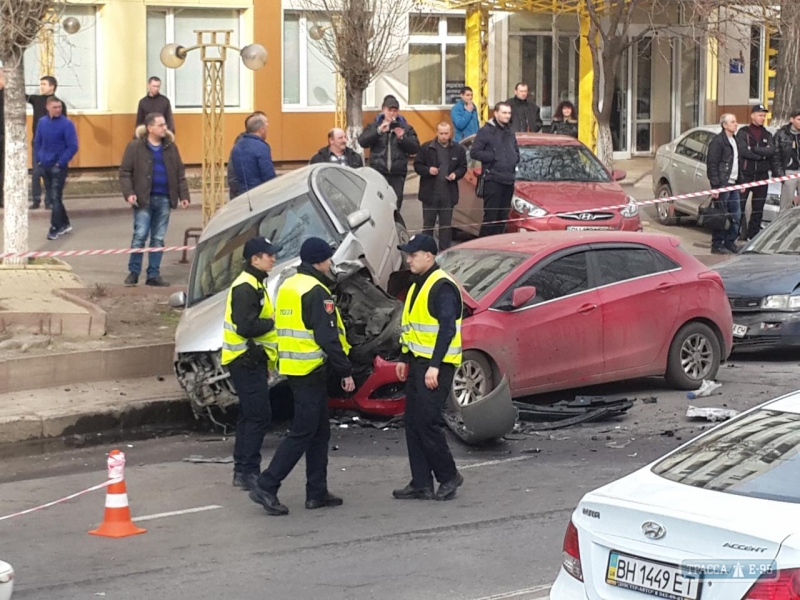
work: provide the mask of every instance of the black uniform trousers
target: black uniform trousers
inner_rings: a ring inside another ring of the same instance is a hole
[[[266,361],[260,365],[250,365],[243,362],[246,357],[241,357],[227,365],[239,400],[239,407],[234,448],[234,472],[246,475],[261,473],[261,450],[266,432],[271,420],[271,410],[268,380],[268,371]]]
[[[763,214],[763,210],[766,200],[768,192],[768,185],[762,185],[744,190],[740,192],[741,198],[741,220],[743,232],[743,237],[746,233],[746,239],[752,239],[760,232]],[[760,174],[750,175],[741,174],[741,183],[746,183],[763,180],[769,178],[769,172]],[[746,213],[747,197],[752,192],[752,201],[751,199],[752,210],[750,218],[746,220]]]
[[[479,237],[484,237],[504,233],[506,228],[505,220],[507,220],[514,191],[514,184],[507,185],[492,181],[486,181],[484,185],[484,212],[483,223],[480,229]]]
[[[439,228],[438,234],[439,240],[439,248],[442,252],[452,246],[452,221],[453,209],[449,191],[446,196],[438,195],[429,203],[423,203],[423,233],[432,237],[434,236],[433,230],[438,218]]]
[[[397,197],[397,210],[400,211],[403,202],[405,179],[406,181],[406,175],[384,175],[387,182],[394,191]]]
[[[405,390],[406,399],[405,412],[405,431],[412,478],[411,486],[417,489],[433,487],[433,474],[440,483],[451,481],[457,476],[457,470],[445,434],[445,424],[443,413],[451,389],[455,371],[454,364],[441,364],[438,380],[439,386],[434,390],[429,390],[425,384],[425,376],[430,364],[430,360],[411,356]]]
[[[322,366],[308,375],[299,377],[293,376],[288,377],[294,400],[294,415],[288,436],[281,442],[268,468],[261,475],[258,482],[260,487],[276,495],[282,482],[289,474],[304,454],[306,458],[306,500],[321,500],[327,493],[327,480],[328,448],[330,437],[327,384],[327,366]]]

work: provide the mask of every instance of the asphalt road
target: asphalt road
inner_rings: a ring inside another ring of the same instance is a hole
[[[233,441],[214,434],[178,433],[157,439],[124,441],[118,445],[128,456],[127,482],[133,516],[148,516],[200,508],[204,511],[181,513],[140,521],[149,531],[145,535],[119,540],[96,538],[85,533],[100,521],[104,503],[102,490],[30,515],[0,522],[0,558],[13,564],[18,574],[15,598],[56,600],[104,597],[110,599],[324,598],[337,599],[532,599],[544,597],[559,567],[563,534],[572,510],[585,492],[639,468],[709,426],[684,419],[687,401],[683,393],[667,390],[659,379],[649,379],[579,391],[625,397],[657,397],[655,405],[638,402],[624,419],[529,436],[519,435],[494,447],[475,449],[451,442],[467,481],[452,502],[402,502],[391,498],[391,490],[408,482],[403,431],[348,427],[334,429],[329,471],[329,488],[346,499],[342,508],[305,511],[302,465],[290,476],[279,496],[292,512],[288,517],[269,517],[243,493],[230,487],[231,465],[184,463],[192,454],[210,458],[230,456]],[[0,515],[30,508],[102,482],[108,445],[58,448],[24,445],[0,458]],[[721,394],[691,403],[743,409],[795,389],[800,352],[735,357],[720,373]],[[287,424],[277,423],[266,439],[264,455],[269,458]],[[550,400],[573,396],[557,393]]]

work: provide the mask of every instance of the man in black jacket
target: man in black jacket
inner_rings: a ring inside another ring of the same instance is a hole
[[[147,115],[153,113],[158,113],[163,115],[166,121],[168,129],[174,134],[176,132],[171,104],[169,98],[160,94],[161,82],[160,78],[154,76],[149,78],[148,83],[148,92],[146,96],[140,99],[137,110],[136,127],[144,124]]]
[[[331,163],[354,168],[359,168],[363,167],[363,160],[361,156],[353,150],[347,146],[347,137],[345,131],[339,128],[333,128],[328,133],[328,146],[320,149],[310,160],[310,164],[323,163]]]
[[[47,115],[46,105],[49,98],[55,95],[57,89],[58,83],[55,77],[49,76],[45,76],[40,79],[39,85],[40,87],[40,94],[26,95],[26,101],[31,105],[33,110],[32,123],[32,135],[31,140],[35,139],[39,121]],[[31,208],[36,209],[41,206],[42,188],[42,181],[44,174],[42,167],[38,165],[33,160],[31,195],[32,195]],[[62,102],[62,115],[68,117],[67,105]],[[45,208],[49,209],[53,208],[45,197]]]
[[[739,159],[738,146],[735,136],[738,126],[735,115],[731,114],[723,114],[720,121],[722,128],[721,133],[714,137],[709,144],[706,162],[708,178],[712,189],[723,188],[737,183],[739,179]],[[739,231],[741,206],[739,190],[712,193],[713,202],[716,206],[726,209],[729,220],[729,227],[724,230],[716,230],[712,232],[712,244],[711,253],[716,254],[729,254],[738,252],[736,241]]]
[[[800,109],[794,109],[790,114],[790,121],[776,133],[774,140],[777,155],[780,162],[781,170],[777,175],[800,174]],[[794,207],[796,194],[800,188],[800,179],[792,179],[782,183],[781,192],[780,209],[781,213]]]
[[[520,155],[515,134],[509,124],[511,117],[511,106],[506,102],[499,102],[494,109],[494,118],[489,120],[478,133],[470,151],[471,157],[482,163],[482,176],[485,180],[484,187],[484,221],[479,233],[480,237],[504,233],[516,179],[516,167],[520,159]]]
[[[510,123],[512,131],[517,132],[528,132],[535,133],[541,131],[543,126],[539,106],[529,99],[528,84],[521,82],[515,86],[515,96],[508,100],[512,114]]]
[[[433,230],[438,218],[439,228],[439,250],[445,250],[451,246],[452,236],[452,212],[459,199],[458,182],[466,174],[467,168],[466,152],[462,145],[452,142],[450,124],[442,121],[437,127],[437,138],[422,145],[414,163],[414,169],[420,177],[419,198],[423,205],[423,233],[433,237]]]
[[[382,113],[364,129],[358,139],[359,144],[364,148],[370,148],[369,166],[376,170],[383,175],[397,196],[397,210],[401,209],[403,198],[404,186],[408,168],[408,160],[410,156],[416,154],[421,146],[416,133],[404,117],[398,114],[399,110],[399,103],[394,96],[389,95],[384,98],[382,105]]]
[[[768,112],[764,105],[758,104],[751,109],[751,125],[743,127],[737,132],[736,137],[738,144],[740,168],[740,182],[747,183],[769,179],[771,170],[773,176],[781,171],[780,160],[776,153],[772,134],[763,126]],[[753,239],[760,231],[764,207],[768,191],[768,184],[748,189],[752,195],[752,208],[749,225],[743,226],[744,231],[742,235],[743,239]],[[745,220],[748,191],[741,195],[741,219]]]

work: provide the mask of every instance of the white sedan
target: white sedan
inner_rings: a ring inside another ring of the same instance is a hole
[[[673,600],[800,600],[800,392],[796,392],[750,410],[714,428],[644,468],[584,496],[569,522],[564,541],[562,567],[550,594],[551,600],[644,600],[649,597]]]
[[[0,600],[10,600],[13,590],[14,572],[10,564],[0,561]]]

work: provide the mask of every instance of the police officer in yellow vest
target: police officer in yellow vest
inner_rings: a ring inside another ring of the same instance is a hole
[[[271,419],[271,411],[268,381],[268,368],[275,368],[277,360],[277,332],[275,328],[275,313],[266,289],[266,280],[275,263],[277,254],[282,249],[262,236],[248,240],[244,245],[243,254],[246,265],[229,290],[223,330],[222,364],[227,367],[239,399],[239,409],[234,450],[234,468],[233,485],[248,490],[254,487],[261,468],[261,449],[266,431]]]
[[[462,363],[461,337],[462,303],[460,290],[456,282],[437,266],[435,259],[438,249],[435,239],[427,235],[417,234],[398,249],[408,254],[407,261],[414,278],[403,308],[401,342],[404,362],[398,363],[397,372],[398,378],[406,383],[405,429],[412,479],[406,487],[392,492],[396,499],[426,499],[449,500],[455,497],[458,487],[463,484],[463,476],[457,470],[445,436],[445,424],[442,412],[448,400],[456,368]],[[441,485],[434,494],[434,475]]]
[[[344,326],[331,294],[330,285],[334,282],[328,278],[333,252],[329,244],[320,238],[309,238],[302,244],[300,254],[302,262],[295,275],[289,278],[280,286],[276,301],[276,320],[279,362],[279,373],[287,377],[294,399],[294,416],[289,435],[282,441],[269,466],[260,476],[256,486],[250,493],[250,499],[263,506],[269,515],[285,515],[290,511],[277,498],[278,488],[305,453],[307,479],[305,508],[310,509],[340,506],[344,500],[328,492],[327,481],[328,447],[330,436],[328,404],[328,374],[334,375],[345,392],[352,392],[355,388]]]

